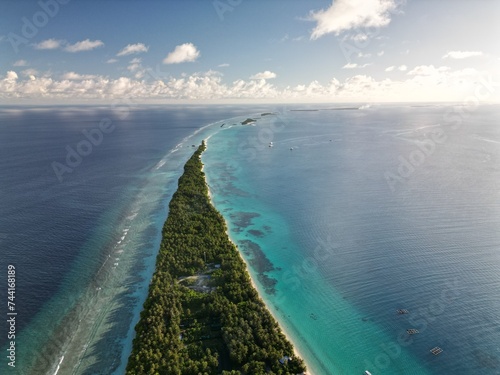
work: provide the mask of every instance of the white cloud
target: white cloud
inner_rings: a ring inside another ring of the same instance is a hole
[[[450,70],[450,68],[445,66],[442,66],[438,68],[435,68],[434,65],[421,65],[416,67],[407,73],[409,75],[422,76],[426,76],[437,75],[440,73],[446,72]]]
[[[390,72],[396,70],[396,69],[402,72],[409,70],[407,66],[403,64],[404,65],[396,66],[390,66],[385,69],[386,72]]]
[[[359,58],[369,58],[373,55],[371,53],[367,53],[365,54],[361,52],[359,52],[358,55]]]
[[[40,50],[49,50],[61,48],[63,44],[63,41],[54,39],[48,39],[36,44],[34,44],[34,48]]]
[[[13,66],[16,67],[20,67],[27,66],[28,64],[26,60],[21,60],[23,59],[19,60],[15,62],[14,62]]]
[[[18,79],[18,76],[16,72],[14,71],[8,71],[6,75],[6,76],[5,80],[10,81],[14,81]]]
[[[141,60],[139,59],[133,59],[127,67],[128,70],[132,72],[137,71],[140,67],[141,69]]]
[[[106,62],[106,63],[111,64],[118,62],[118,60],[113,58],[112,59],[108,59]]]
[[[92,41],[88,39],[81,41],[71,45],[67,45],[65,49],[68,52],[73,52],[71,53],[78,52],[87,51],[100,47],[104,46],[103,42],[99,40]]]
[[[241,79],[231,82],[224,82],[221,72],[211,71],[161,79],[145,79],[138,76],[113,78],[97,75],[84,75],[73,72],[66,73],[61,79],[54,78],[48,73],[39,77],[31,74],[21,80],[15,71],[7,71],[4,76],[0,76],[0,101],[39,100],[49,99],[53,102],[65,102],[69,100],[93,100],[112,103],[115,99],[133,98],[138,102],[143,101],[156,102],[160,100],[207,101],[226,102],[230,100],[248,100],[308,102],[425,101],[462,101],[474,92],[487,73],[472,69],[452,70],[448,67],[439,67],[420,65],[399,80],[384,79],[378,80],[368,75],[354,75],[342,81],[334,78],[324,83],[317,81],[305,82],[292,86],[281,88],[263,79]],[[500,95],[496,93],[484,100],[500,100]]]
[[[174,64],[186,62],[193,62],[200,56],[200,52],[197,50],[196,46],[191,43],[185,43],[175,47],[174,51],[170,52],[167,56],[163,61],[164,64]]]
[[[227,63],[224,63],[217,66],[222,68],[226,67],[228,67],[231,65]]]
[[[261,72],[251,76],[250,79],[254,80],[258,80],[263,79],[263,80],[276,78],[276,73],[267,70],[263,72]]]
[[[377,56],[383,56],[385,52],[383,50],[379,52],[378,51]]]
[[[67,72],[69,73],[65,73],[62,77],[62,79],[67,80],[88,80],[97,78],[97,76],[95,75],[83,75],[73,72]]]
[[[369,35],[366,33],[357,33],[359,34],[349,35],[346,37],[357,43],[361,43],[365,42],[369,39]]]
[[[474,57],[484,56],[483,52],[479,51],[449,51],[441,58],[446,59],[446,58],[459,59],[463,59],[467,58]]]
[[[358,64],[356,63],[349,63],[345,65],[341,68],[346,69],[353,69],[358,67]]]
[[[316,22],[316,26],[311,34],[311,39],[317,39],[329,33],[334,33],[338,36],[341,32],[362,27],[366,28],[371,27],[382,27],[388,25],[391,19],[390,12],[397,8],[396,0],[335,0],[328,9],[310,13],[309,19]]]
[[[37,70],[32,68],[30,68],[23,70],[21,73],[25,76],[35,76],[39,74]]]
[[[136,54],[146,52],[148,52],[149,48],[150,47],[148,47],[142,43],[138,43],[136,44],[129,44],[125,47],[119,52],[118,52],[117,56],[122,56],[132,54]]]
[[[127,65],[127,70],[128,70],[132,73],[134,73],[134,77],[137,79],[141,79],[145,76],[146,70],[141,64],[142,60],[141,58],[133,58],[129,63],[128,67]]]
[[[348,63],[341,68],[346,69],[348,69],[363,68],[367,66],[371,65],[371,63],[366,63],[362,65],[360,65],[356,63]]]

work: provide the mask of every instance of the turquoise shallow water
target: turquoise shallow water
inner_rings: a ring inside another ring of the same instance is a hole
[[[166,217],[168,201],[175,190],[185,162],[193,152],[192,143],[198,143],[220,125],[220,119],[248,112],[249,108],[213,107],[144,107],[121,109],[118,113],[111,107],[0,107],[0,210],[0,268],[5,276],[8,263],[16,266],[16,367],[9,367],[6,355],[0,362],[0,374],[123,374],[130,351],[134,330],[154,267],[155,256],[158,251],[162,226]],[[64,164],[68,146],[76,149],[79,142],[88,142],[82,132],[95,130],[103,119],[109,120],[113,128],[59,181],[51,166],[56,161]],[[0,328],[0,347],[5,354],[8,347],[6,324]],[[7,301],[6,289],[0,289],[0,300]]]
[[[500,164],[498,107],[484,107],[467,115],[459,126],[444,121],[452,107],[395,107],[385,106],[356,111],[331,111],[299,112],[284,110],[275,116],[262,117],[252,126],[239,126],[219,132],[210,138],[203,159],[214,203],[227,220],[231,237],[239,247],[264,298],[308,362],[314,374],[354,374],[369,370],[374,374],[478,374],[496,374],[500,372],[499,309],[500,282],[497,271],[500,265],[499,204]],[[443,353],[436,357],[428,351],[435,346],[443,347]],[[421,332],[411,337],[404,331],[414,327]],[[398,308],[407,308],[411,314],[396,315]]]
[[[2,270],[11,261],[19,270],[18,301],[23,310],[18,322],[18,368],[12,374],[123,374],[137,319],[153,269],[166,207],[192,146],[209,137],[203,160],[214,202],[228,222],[229,234],[238,245],[264,299],[316,374],[357,374],[369,369],[373,374],[500,374],[499,323],[500,267],[499,148],[498,106],[483,106],[461,117],[449,116],[457,107],[376,106],[362,110],[324,110],[300,112],[278,107],[276,116],[259,116],[269,108],[135,108],[124,121],[107,108],[3,109],[0,113],[1,224]],[[118,127],[60,184],[50,167],[51,161],[64,159],[65,147],[82,140],[82,130],[94,127],[104,117],[110,117]],[[408,341],[406,328],[418,328],[421,332]],[[258,120],[251,126],[238,125],[250,115]],[[436,358],[428,350],[437,345],[445,350]],[[409,308],[410,315],[395,315],[396,308]]]

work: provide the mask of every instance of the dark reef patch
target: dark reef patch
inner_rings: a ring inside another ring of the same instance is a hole
[[[260,238],[264,237],[265,235],[265,233],[259,230],[251,229],[252,230],[248,230],[248,233],[252,235],[253,236]]]
[[[238,241],[239,247],[248,258],[248,260],[252,268],[257,272],[259,280],[265,289],[266,293],[271,294],[275,294],[275,286],[278,280],[272,278],[265,274],[266,272],[270,272],[275,270],[274,266],[266,256],[259,245],[252,241],[248,240],[242,240]]]
[[[251,212],[237,212],[230,214],[231,221],[232,223],[240,228],[245,228],[251,225],[252,223],[252,219],[260,216],[260,214]]]

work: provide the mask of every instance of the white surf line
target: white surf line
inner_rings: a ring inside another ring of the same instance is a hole
[[[110,258],[110,254],[108,254],[108,256],[99,269],[96,273],[96,276],[98,276],[102,269],[105,265],[106,263]]]
[[[477,135],[473,135],[472,138],[482,141],[491,143],[500,144],[500,141],[495,140],[487,138]]]
[[[54,375],[58,375],[57,374],[60,369],[60,367],[64,359],[64,355],[63,355],[60,360],[54,373]]]

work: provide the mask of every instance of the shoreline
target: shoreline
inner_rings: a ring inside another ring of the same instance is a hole
[[[312,371],[305,356],[301,353],[292,337],[290,333],[284,326],[283,322],[276,316],[274,311],[268,305],[263,297],[262,291],[258,288],[257,284],[252,275],[250,271],[250,266],[246,260],[242,255],[238,246],[231,237],[229,233],[229,228],[227,220],[221,212],[224,219],[226,226],[226,235],[229,240],[236,248],[240,257],[246,266],[246,271],[249,277],[252,287],[257,291],[259,296],[264,303],[268,312],[271,314],[278,324],[283,334],[290,343],[292,343],[295,356],[300,358],[303,360],[307,370],[302,375],[315,375]],[[210,187],[208,181],[207,175],[204,170],[204,163],[202,168],[205,178],[205,182],[207,186],[207,190],[210,203],[214,208],[218,211],[214,202]],[[208,150],[208,139],[204,139],[206,146]]]
[[[232,372],[261,373],[268,371],[293,375],[306,374],[306,365],[296,352],[293,344],[285,335],[279,324],[262,299],[248,272],[240,253],[228,236],[225,220],[212,204],[201,158],[206,146],[204,140],[184,166],[184,171],[178,182],[178,186],[169,204],[169,213],[162,230],[162,241],[156,262],[156,270],[149,287],[149,292],[139,323],[135,326],[136,335],[126,369],[127,374],[203,372],[208,373],[218,373],[221,365],[219,358],[221,352],[224,356],[223,368]],[[210,271],[207,264],[215,264],[213,285],[217,288],[198,290],[179,281],[182,277]],[[287,356],[295,358],[287,362],[277,361]],[[166,344],[171,348],[166,354],[161,350]],[[245,320],[249,324],[239,324]]]

